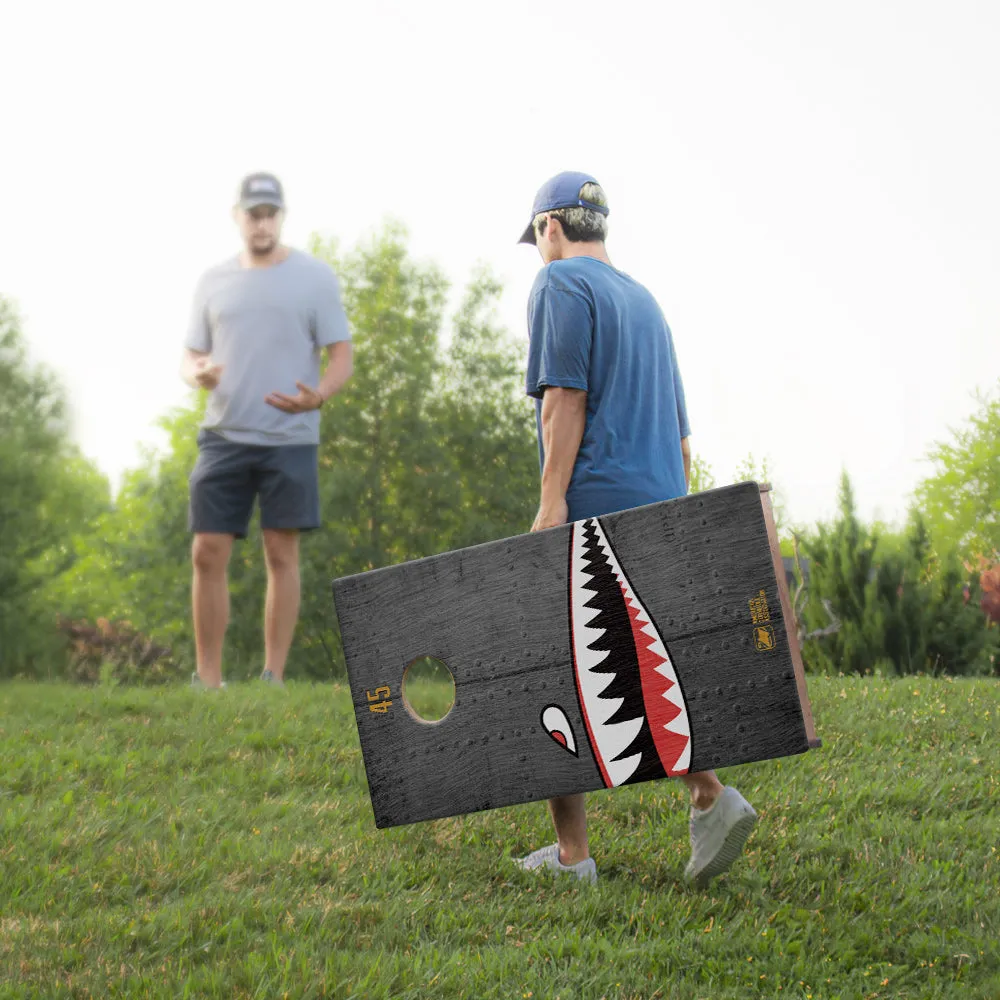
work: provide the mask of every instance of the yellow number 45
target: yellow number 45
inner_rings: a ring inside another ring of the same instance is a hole
[[[384,715],[389,709],[392,703],[390,699],[391,692],[389,686],[380,686],[375,689],[374,693],[370,691],[366,691],[370,712],[376,712]]]

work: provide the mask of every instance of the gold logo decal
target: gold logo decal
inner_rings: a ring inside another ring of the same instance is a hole
[[[752,620],[752,624],[756,625],[769,622],[770,618],[769,608],[765,592],[762,588],[757,595],[748,601]]]
[[[766,651],[774,649],[775,645],[775,638],[773,629],[771,625],[759,625],[754,630],[754,640],[757,651]]]

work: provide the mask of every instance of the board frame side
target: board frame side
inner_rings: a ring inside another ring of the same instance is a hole
[[[787,640],[791,656],[808,744],[811,749],[822,747],[822,741],[817,734],[806,682],[805,673],[798,636],[798,626],[789,595],[773,511],[770,483],[759,483],[761,503],[765,521],[785,627]]]

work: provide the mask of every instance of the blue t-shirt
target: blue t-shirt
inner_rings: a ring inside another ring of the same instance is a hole
[[[680,441],[690,433],[681,378],[676,361],[671,331],[655,299],[643,285],[605,263],[589,256],[551,262],[537,275],[527,307],[530,342],[526,386],[527,393],[535,398],[541,463],[544,468],[541,420],[542,397],[547,386],[573,388],[587,391],[586,424],[566,498],[573,521],[682,496],[687,492]]]

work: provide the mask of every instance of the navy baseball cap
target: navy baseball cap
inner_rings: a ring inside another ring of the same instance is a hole
[[[598,184],[597,180],[589,174],[572,171],[565,171],[549,179],[540,189],[536,195],[533,206],[531,220],[521,236],[519,243],[537,244],[532,221],[538,214],[561,208],[578,207],[586,207],[605,215],[609,214],[608,207],[589,202],[580,197],[581,190],[586,183]]]
[[[284,201],[281,183],[274,175],[267,173],[253,173],[244,178],[240,185],[239,196],[239,204],[241,208],[248,210],[261,205],[269,205],[284,210]]]

